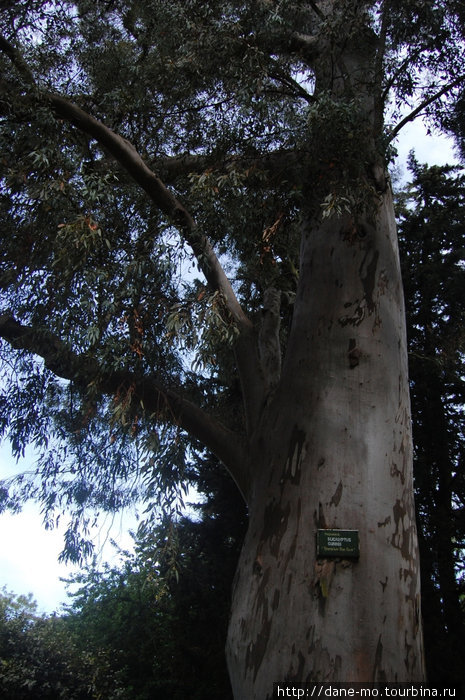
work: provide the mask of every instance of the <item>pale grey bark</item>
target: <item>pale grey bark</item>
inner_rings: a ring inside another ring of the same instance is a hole
[[[374,227],[358,229],[345,217],[309,223],[304,242],[301,275],[291,336],[280,383],[263,419],[263,432],[254,445],[251,459],[256,477],[251,487],[250,525],[236,577],[228,644],[228,659],[236,700],[270,699],[273,681],[422,681],[424,677],[420,612],[418,557],[413,501],[410,416],[404,312],[391,192],[385,192]],[[359,560],[316,560],[315,534],[318,528],[358,529],[361,553]]]

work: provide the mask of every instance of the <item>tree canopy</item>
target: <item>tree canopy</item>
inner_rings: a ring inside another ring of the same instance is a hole
[[[85,530],[93,511],[112,510],[143,497],[149,515],[163,499],[173,504],[197,475],[189,464],[210,450],[226,466],[249,506],[249,525],[236,576],[228,641],[228,661],[236,697],[270,696],[270,669],[286,678],[423,679],[417,545],[413,501],[410,414],[403,298],[388,163],[401,127],[422,115],[431,127],[458,131],[464,80],[462,1],[353,2],[349,0],[210,2],[24,0],[0,5],[1,128],[0,251],[2,387],[0,429],[19,456],[30,443],[39,453],[37,471],[3,485],[2,504],[14,508],[29,496],[40,501],[48,525],[65,508],[73,513],[66,544],[67,555],[77,558],[90,549]],[[358,528],[365,554],[356,562],[323,562],[314,550],[315,529],[342,526]],[[340,639],[350,629],[350,642]]]
[[[52,521],[55,508],[74,508],[74,525],[86,518],[86,506],[113,510],[144,494],[149,505],[184,481],[188,452],[203,443],[223,460],[244,493],[248,478],[241,470],[245,436],[253,431],[264,398],[273,386],[274,363],[256,348],[278,322],[268,288],[281,293],[281,341],[285,350],[299,268],[299,223],[303,204],[325,215],[362,206],[367,149],[377,149],[380,159],[402,125],[421,112],[439,123],[453,107],[463,79],[462,2],[351,3],[273,2],[83,2],[24,0],[1,7],[1,199],[2,375],[1,428],[18,456],[31,442],[40,454],[37,473],[2,492],[6,506],[31,496],[42,502],[46,519]],[[373,138],[360,110],[364,97],[346,82],[337,97],[329,89],[331,77],[320,65],[329,52],[334,62],[362,29],[375,92],[375,123],[381,125],[389,107],[389,119]],[[67,543],[70,554],[83,546],[72,526]],[[355,194],[339,184],[349,173]]]

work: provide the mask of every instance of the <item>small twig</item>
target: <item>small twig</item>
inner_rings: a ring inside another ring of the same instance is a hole
[[[312,0],[309,0],[309,4],[314,11],[322,21],[326,20],[326,17],[319,7],[315,4],[317,3]]]

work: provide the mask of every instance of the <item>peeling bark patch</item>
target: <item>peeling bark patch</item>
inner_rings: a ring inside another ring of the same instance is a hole
[[[405,631],[404,636],[405,658],[404,660],[407,671],[414,667],[416,659],[414,653],[413,655],[413,650],[412,645],[408,643],[407,631]]]
[[[375,658],[372,678],[373,682],[379,681],[384,682],[386,681],[386,675],[385,671],[381,668],[383,652],[383,646],[381,640],[381,633],[378,639],[378,641],[376,650],[375,654]]]
[[[381,527],[386,527],[387,525],[391,523],[391,516],[387,516],[384,521],[380,522],[377,523],[379,529]]]
[[[392,461],[391,466],[391,470],[390,472],[392,477],[396,476],[400,478],[402,485],[405,481],[405,477],[403,471],[399,469],[396,463]]]
[[[379,252],[372,249],[367,250],[367,251],[360,267],[360,276],[364,290],[367,307],[370,314],[375,310],[375,304],[373,299],[373,295],[375,287],[375,280],[377,267],[379,256]]]
[[[325,599],[329,596],[329,592],[331,584],[335,571],[335,562],[331,560],[320,560],[315,563],[315,575],[314,584],[319,590],[320,595]]]
[[[297,485],[300,483],[301,469],[301,463],[303,454],[306,435],[305,432],[300,429],[296,426],[294,426],[290,440],[288,453],[285,467],[283,475],[283,482],[289,480],[292,484]]]
[[[295,671],[293,667],[293,663],[291,660],[291,669],[285,677],[284,682],[302,682],[303,678],[303,672],[305,665],[305,657],[299,649],[297,656],[298,662]],[[295,647],[294,645],[292,651],[295,656]]]
[[[287,553],[286,557],[284,561],[284,570],[287,570],[289,563],[295,556],[297,544],[298,534],[298,532],[296,532],[293,538],[292,543]],[[280,566],[280,562],[278,560],[278,567]]]
[[[261,576],[263,572],[263,566],[262,559],[260,555],[258,555],[255,560],[253,564],[253,574],[256,575]]]
[[[376,305],[374,296],[376,285],[376,275],[379,257],[379,252],[370,247],[366,252],[359,269],[359,274],[364,293],[362,300],[358,299],[344,303],[345,308],[353,308],[352,313],[341,317],[337,320],[342,327],[349,325],[359,326],[367,315],[373,314],[376,309]],[[379,320],[377,317],[375,325],[379,325]]]
[[[357,346],[356,339],[350,337],[349,342],[348,355],[349,361],[349,365],[351,369],[355,368],[359,363],[361,355],[361,349]]]
[[[271,616],[268,609],[267,587],[270,576],[270,567],[264,573],[260,580],[255,597],[255,603],[254,607],[257,617],[261,619],[261,628],[257,635],[255,642],[250,642],[247,648],[245,663],[245,676],[249,670],[253,670],[254,680],[255,681],[257,674],[264,659],[271,629]]]
[[[249,644],[246,652],[245,671],[245,676],[248,670],[253,670],[254,678],[254,683],[264,658],[271,628],[271,620],[266,617],[262,628],[257,637],[256,641]]]
[[[411,561],[412,556],[411,547],[411,542],[413,531],[413,526],[405,506],[401,501],[397,500],[393,508],[393,512],[396,529],[391,539],[391,544],[395,547],[400,550],[404,559]],[[408,522],[408,526],[406,526],[405,520]]]
[[[322,503],[320,501],[319,506],[318,514],[317,527],[319,528],[326,529],[327,527],[326,520],[324,514]]]
[[[381,270],[379,277],[378,284],[379,295],[384,295],[386,292],[388,288],[389,281],[385,270]]]
[[[340,675],[342,664],[342,660],[340,654],[332,657],[327,649],[319,638],[315,640],[315,632],[314,627],[310,628],[312,638],[307,650],[307,658],[311,657],[313,659],[312,668],[303,680],[305,683],[327,681],[330,679],[336,681],[341,680]]]
[[[333,495],[329,504],[331,507],[331,505],[338,506],[339,503],[341,499],[343,490],[343,485],[341,480],[338,485],[334,494]]]
[[[270,551],[273,556],[278,557],[281,540],[286,532],[291,509],[289,502],[284,509],[276,502],[274,501],[266,507],[264,515],[264,528],[261,537],[262,542],[269,541]]]

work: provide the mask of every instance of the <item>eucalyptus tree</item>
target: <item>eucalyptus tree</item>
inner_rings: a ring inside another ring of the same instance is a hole
[[[150,507],[162,492],[175,496],[184,476],[191,444],[202,444],[223,462],[248,504],[249,524],[235,580],[227,649],[235,698],[269,698],[274,680],[412,681],[424,679],[417,546],[413,501],[410,414],[403,296],[390,183],[386,170],[390,145],[404,125],[422,113],[440,124],[463,81],[461,2],[270,1],[208,2],[24,0],[2,6],[2,239],[1,260],[3,361],[2,427],[18,455],[31,441],[41,453],[37,473],[3,489],[3,502],[13,507],[29,496],[41,500],[47,522],[62,507],[74,513],[66,545],[73,554],[85,548],[76,526],[87,523],[89,508],[115,509],[143,493]],[[315,531],[334,528],[359,531],[360,559],[316,557]]]

